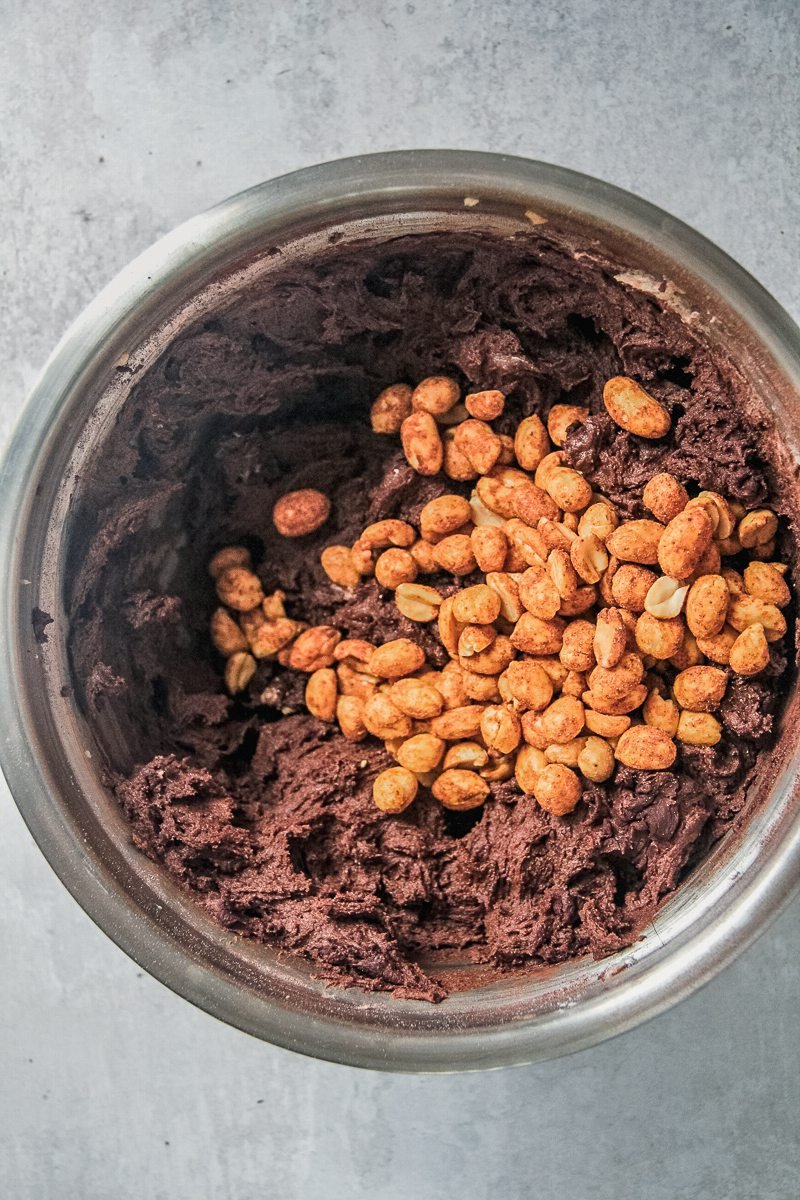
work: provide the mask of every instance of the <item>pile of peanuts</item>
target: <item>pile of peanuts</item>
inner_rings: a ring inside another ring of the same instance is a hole
[[[287,617],[281,591],[266,597],[243,547],[226,547],[209,564],[221,604],[210,622],[214,647],[227,658],[225,679],[232,694],[247,687],[261,658],[275,658],[287,668],[307,673],[306,706],[321,721],[336,722],[347,739],[357,742],[371,735],[382,740],[398,764],[378,774],[373,799],[384,812],[401,812],[414,800],[421,783],[448,809],[465,810],[484,804],[492,782],[513,779],[548,812],[562,816],[576,808],[585,781],[599,784],[611,778],[617,763],[639,770],[666,770],[675,763],[678,743],[713,747],[723,732],[716,714],[731,674],[754,676],[769,665],[770,644],[786,634],[787,567],[774,559],[778,516],[766,507],[749,511],[711,490],[691,498],[677,478],[659,473],[645,485],[642,500],[652,518],[621,521],[612,504],[566,463],[562,447],[570,426],[588,419],[587,408],[555,404],[544,423],[536,414],[521,420],[513,437],[496,433],[490,423],[502,414],[506,397],[497,389],[462,396],[455,379],[438,376],[386,388],[371,405],[371,427],[378,434],[399,435],[406,459],[417,473],[473,484],[471,495],[443,494],[422,507],[417,528],[404,520],[384,519],[367,527],[353,546],[329,545],[321,554],[322,569],[345,594],[370,576],[393,594],[397,607],[410,621],[434,626],[451,660],[440,670],[430,669],[421,645],[406,637],[379,645],[343,637],[332,625],[309,627]],[[602,398],[613,421],[634,436],[655,440],[668,434],[671,418],[662,404],[630,378],[609,379]],[[323,493],[306,489],[283,496],[273,511],[274,526],[284,537],[303,537],[323,526],[331,507]],[[419,577],[442,574],[483,579],[446,596]],[[722,566],[735,555],[743,570]]]

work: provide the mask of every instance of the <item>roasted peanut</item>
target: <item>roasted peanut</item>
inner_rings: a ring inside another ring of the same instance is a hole
[[[580,700],[572,696],[562,696],[550,704],[541,715],[541,727],[548,744],[568,742],[578,736],[584,725],[584,707]]]
[[[603,393],[603,398],[606,409],[614,422],[628,432],[640,437],[655,439],[663,437],[669,432],[670,426],[669,412],[659,402],[635,381],[627,377],[614,377],[605,383]]]
[[[719,633],[706,638],[698,638],[696,644],[700,653],[713,662],[722,665],[729,664],[731,649],[737,638],[737,631],[727,624]]]
[[[600,737],[608,739],[619,737],[631,724],[631,718],[626,715],[612,715],[601,713],[592,708],[586,707],[584,713],[585,726],[592,733]]]
[[[577,533],[582,537],[593,535],[606,546],[609,537],[619,525],[619,519],[613,507],[606,501],[599,501],[591,504],[580,517]]]
[[[548,765],[542,750],[530,745],[524,745],[518,750],[515,762],[515,775],[517,783],[523,793],[529,794],[533,793],[536,780],[540,772]]]
[[[684,638],[684,626],[679,618],[660,619],[646,612],[638,617],[635,636],[637,646],[642,653],[658,660],[669,659],[680,650]]]
[[[394,679],[411,674],[421,668],[425,661],[425,654],[421,647],[408,639],[400,638],[385,643],[374,651],[369,660],[369,671],[380,678]]]
[[[763,626],[767,641],[775,641],[785,635],[787,628],[786,619],[776,606],[753,596],[745,595],[729,598],[727,621],[734,629],[741,632],[751,624],[758,623]]]
[[[443,762],[443,768],[448,769],[479,770],[489,764],[489,756],[487,750],[477,742],[465,741],[456,743],[447,749]]]
[[[684,509],[689,501],[689,496],[684,486],[673,476],[667,473],[659,473],[651,478],[645,486],[642,499],[645,506],[660,523],[666,525]]]
[[[525,612],[518,620],[510,638],[512,646],[523,653],[538,655],[557,655],[562,647],[565,622],[558,618],[544,620],[535,616],[531,613]]]
[[[224,675],[226,686],[231,694],[235,694],[245,690],[251,681],[255,673],[257,665],[254,657],[246,651],[237,651],[228,658],[225,667]]]
[[[512,753],[517,747],[521,740],[521,728],[519,719],[516,714],[502,705],[491,705],[484,709],[481,719],[480,732],[487,749],[503,755]]]
[[[510,663],[501,679],[501,695],[503,691],[503,681],[505,681],[510,701],[518,711],[535,710],[543,710],[551,701],[553,694],[553,683],[541,664],[525,660],[515,660]]]
[[[703,507],[687,508],[671,520],[664,531],[658,546],[658,562],[664,574],[679,580],[687,579],[698,566],[712,539],[714,530],[711,518]]]
[[[628,631],[620,609],[612,607],[601,609],[597,616],[593,637],[593,652],[597,665],[609,669],[615,667],[620,661],[626,652],[628,640]]]
[[[443,645],[450,655],[454,658],[458,655],[458,640],[463,629],[462,625],[456,620],[453,609],[453,597],[451,596],[441,601],[438,614],[438,632]]]
[[[644,606],[646,612],[659,619],[669,619],[678,617],[682,610],[689,588],[689,584],[683,584],[669,576],[661,576],[652,584],[645,597]]]
[[[278,500],[274,506],[272,514],[273,524],[280,535],[287,538],[293,538],[305,536],[315,531],[323,525],[328,518],[331,506],[328,497],[316,489],[308,489],[296,490],[286,494]]]
[[[448,412],[460,399],[460,390],[456,380],[446,376],[431,376],[422,380],[413,390],[411,397],[412,409],[433,415],[437,415]]]
[[[332,664],[334,660],[334,648],[341,639],[341,634],[331,626],[316,626],[302,632],[289,648],[288,665],[293,669],[309,673]]]
[[[594,584],[599,582],[609,563],[609,555],[604,545],[594,533],[582,535],[570,546],[570,556],[572,564],[579,577],[586,583]]]
[[[366,729],[374,736],[384,739],[395,737],[405,738],[412,733],[412,720],[397,707],[389,695],[384,692],[379,692],[364,701],[362,717]]]
[[[660,729],[673,738],[677,732],[679,717],[679,709],[674,700],[662,697],[657,688],[652,688],[649,693],[642,709],[642,715],[646,724],[652,727]]]
[[[218,608],[212,616],[210,626],[211,640],[216,650],[226,658],[235,653],[248,650],[248,641],[239,625],[224,608]]]
[[[460,665],[475,673],[485,675],[499,676],[514,658],[514,647],[509,638],[503,635],[498,635],[486,649],[472,655]]]
[[[401,766],[388,768],[377,775],[373,783],[373,799],[376,806],[382,811],[388,813],[399,813],[405,810],[415,799],[418,789],[418,781],[411,771]]]
[[[674,741],[664,730],[648,725],[632,726],[620,736],[615,752],[617,760],[630,768],[640,770],[665,770],[673,765],[676,755],[676,747]]]
[[[440,715],[444,706],[443,698],[435,686],[420,679],[404,677],[392,684],[389,694],[393,702],[400,711],[416,720],[426,720]]]
[[[720,575],[703,575],[691,584],[686,603],[686,619],[688,627],[697,638],[712,636],[720,632],[725,625],[730,595],[726,582]]]
[[[472,519],[472,514],[469,501],[462,496],[447,494],[433,499],[422,507],[419,518],[419,525],[422,538],[432,542],[455,532]]]
[[[547,560],[547,568],[561,599],[568,599],[577,592],[579,585],[578,575],[572,563],[569,552],[561,547],[551,550]]]
[[[406,522],[396,519],[384,519],[370,525],[364,530],[359,539],[360,545],[370,550],[381,550],[392,547],[409,548],[416,541],[416,534],[414,528]]]
[[[660,523],[646,519],[624,521],[610,536],[607,544],[609,552],[621,561],[647,566],[658,563],[658,550],[661,539],[665,531]]]
[[[747,513],[738,524],[737,534],[742,547],[749,549],[766,545],[774,539],[778,526],[778,520],[776,514],[768,509],[758,509]]]
[[[467,624],[460,634],[458,644],[458,655],[459,661],[463,665],[465,660],[481,653],[491,646],[497,635],[493,626],[487,625]]]
[[[487,474],[496,464],[501,452],[501,445],[499,437],[486,422],[470,418],[466,420],[457,427],[455,433],[455,445],[470,463],[474,470],[481,475]]]
[[[335,718],[338,695],[338,684],[336,672],[331,667],[324,667],[317,670],[310,675],[305,687],[305,703],[310,713],[317,718],[331,723]]]
[[[583,672],[591,670],[595,666],[594,641],[596,627],[592,622],[581,619],[576,619],[567,624],[563,633],[562,644],[559,654],[560,662],[571,671]]]
[[[556,585],[551,576],[540,567],[530,567],[521,574],[518,585],[518,597],[525,609],[530,613],[544,620],[550,620],[558,614],[561,604],[561,596]]]
[[[435,559],[433,545],[423,540],[419,540],[411,546],[409,551],[415,561],[419,573],[426,574],[435,573],[440,569]]]
[[[614,772],[614,753],[609,743],[597,736],[590,736],[585,739],[577,758],[577,766],[583,776],[592,782],[599,783],[607,781]]]
[[[550,452],[550,440],[544,425],[538,416],[532,415],[522,420],[518,426],[514,438],[514,445],[515,455],[520,466],[527,471],[535,471],[543,459]]]
[[[486,584],[498,594],[501,603],[500,614],[503,619],[513,623],[517,621],[524,611],[520,599],[518,582],[505,572],[491,572],[486,574]]]
[[[434,796],[444,807],[458,811],[467,810],[482,805],[490,792],[489,784],[474,771],[457,769],[446,769],[433,784],[431,789]]]
[[[505,564],[508,547],[508,539],[503,529],[491,526],[475,527],[470,535],[473,554],[478,567],[482,572],[487,573],[501,572]]]
[[[375,578],[381,587],[390,590],[394,590],[402,584],[412,583],[416,579],[417,573],[416,562],[408,550],[397,548],[391,548],[382,552],[375,563]]]
[[[327,547],[321,552],[320,560],[323,570],[332,583],[346,589],[352,589],[358,586],[361,581],[361,574],[357,568],[350,548],[343,545],[333,545]]]
[[[439,765],[445,752],[445,741],[431,734],[419,733],[402,742],[397,752],[397,761],[404,767],[416,775],[423,774],[435,770]]]
[[[244,567],[229,567],[219,573],[216,579],[216,591],[221,602],[239,612],[248,612],[260,606],[264,596],[260,579],[255,573]]]
[[[434,548],[434,557],[439,566],[450,573],[459,576],[470,574],[475,570],[477,565],[472,549],[470,537],[465,534],[453,534],[442,539]]]
[[[501,609],[500,597],[494,589],[484,584],[479,584],[457,592],[453,598],[453,614],[456,620],[465,624],[491,624],[499,617]]]
[[[442,598],[439,592],[434,588],[416,583],[400,583],[395,592],[395,603],[400,612],[409,619],[419,623],[425,623],[435,620],[439,612]]]
[[[678,674],[672,684],[676,701],[683,708],[698,712],[710,712],[717,708],[725,693],[727,682],[727,674],[716,666],[699,665],[686,669]]]
[[[644,567],[628,563],[622,563],[614,573],[611,584],[611,591],[614,604],[619,607],[635,613],[639,613],[645,610],[647,597],[657,578],[655,573]]]
[[[403,421],[400,432],[403,451],[410,466],[419,474],[426,476],[436,475],[443,467],[443,449],[441,437],[434,417],[425,411],[419,410],[414,412]]]
[[[549,475],[546,487],[546,491],[559,507],[567,513],[574,513],[586,508],[591,501],[592,491],[590,484],[579,472],[567,467],[558,467]]]
[[[533,789],[534,796],[540,807],[554,815],[561,816],[574,810],[581,798],[581,785],[578,777],[571,769],[560,764],[547,764],[535,777]]]
[[[757,622],[750,625],[737,636],[730,649],[729,662],[731,669],[740,675],[747,676],[755,675],[766,668],[770,660],[769,645],[766,638],[763,626]]]
[[[505,395],[500,390],[486,390],[469,394],[465,398],[465,404],[467,411],[471,417],[484,421],[494,420],[502,414],[505,402]]]
[[[791,596],[789,588],[780,572],[771,563],[754,561],[745,566],[743,578],[744,586],[749,595],[780,608],[784,607],[790,602]]]
[[[340,695],[337,702],[336,711],[336,719],[345,738],[350,741],[357,742],[363,740],[367,735],[367,729],[364,723],[363,716],[365,700],[354,695]]]
[[[456,444],[455,439],[455,428],[445,430],[442,440],[442,456],[444,473],[449,479],[462,482],[476,480],[477,474],[469,461]]]
[[[484,711],[484,706],[472,704],[446,711],[431,721],[431,732],[436,736],[448,741],[468,740],[474,738],[480,733],[482,716]]]
[[[720,741],[722,734],[721,726],[718,720],[708,712],[696,712],[685,710],[680,713],[677,734],[678,741],[694,745],[714,746]]]
[[[371,425],[374,432],[381,434],[396,434],[400,432],[403,420],[411,414],[412,408],[411,399],[413,390],[408,384],[396,383],[384,389],[373,402],[370,413]]]
[[[573,424],[585,422],[589,415],[589,410],[585,407],[575,405],[557,404],[550,409],[547,418],[547,430],[551,441],[558,447],[563,446],[569,429]]]

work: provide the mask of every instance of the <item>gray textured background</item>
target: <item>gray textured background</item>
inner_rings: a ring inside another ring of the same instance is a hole
[[[543,158],[594,173],[642,194],[689,221],[737,257],[795,314],[800,315],[798,207],[800,68],[795,0],[648,3],[515,3],[502,0],[391,3],[374,0],[231,0],[227,3],[67,0],[52,4],[0,0],[0,274],[0,441],[48,352],[74,315],[128,259],[186,216],[264,178],[326,158],[413,145],[495,149]],[[11,1200],[246,1200],[260,1198],[423,1200],[439,1196],[640,1200],[798,1197],[800,903],[715,983],[671,1013],[610,1044],[549,1065],[481,1076],[392,1078],[311,1062],[270,1048],[215,1022],[140,973],[85,917],[52,876],[2,789],[0,810],[0,1193]]]

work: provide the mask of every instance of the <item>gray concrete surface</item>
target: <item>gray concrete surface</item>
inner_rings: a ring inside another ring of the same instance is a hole
[[[794,0],[563,3],[252,0],[163,2],[0,0],[0,272],[0,439],[5,437],[27,389],[57,337],[101,285],[134,254],[183,218],[262,178],[330,157],[375,149],[444,145],[502,150],[562,162],[631,188],[691,222],[737,257],[798,317],[800,56]],[[9,1200],[302,1200],[519,1197],[616,1200],[787,1200],[798,1196],[800,908],[797,904],[722,978],[671,1013],[610,1044],[557,1063],[478,1077],[388,1078],[305,1060],[270,1048],[213,1021],[141,974],[81,913],[48,870],[4,790],[0,798],[0,1193]]]

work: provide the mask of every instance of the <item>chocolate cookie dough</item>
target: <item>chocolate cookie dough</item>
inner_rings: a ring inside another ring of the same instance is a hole
[[[788,686],[784,644],[772,643],[770,667],[758,677],[732,680],[719,712],[724,734],[717,747],[683,746],[672,770],[638,771],[620,766],[610,783],[588,786],[576,810],[563,818],[545,812],[512,781],[494,784],[483,808],[454,813],[423,794],[401,815],[384,814],[372,804],[372,782],[392,761],[377,739],[353,744],[304,708],[304,676],[264,659],[244,692],[230,697],[207,628],[216,601],[205,563],[222,545],[247,545],[266,592],[283,589],[288,616],[378,643],[405,636],[422,645],[432,667],[444,665],[448,655],[431,628],[408,621],[373,578],[348,595],[329,581],[318,560],[324,546],[353,543],[369,523],[392,516],[416,524],[423,505],[443,492],[469,494],[470,485],[414,473],[395,440],[370,431],[369,404],[387,384],[444,372],[469,390],[500,389],[507,399],[495,431],[512,434],[521,419],[563,403],[585,406],[592,415],[566,436],[566,458],[626,517],[645,517],[642,488],[658,472],[670,472],[693,494],[708,488],[744,505],[782,508],[769,448],[773,434],[737,372],[658,299],[617,279],[614,264],[542,230],[511,238],[437,233],[332,249],[312,262],[279,264],[261,288],[179,337],[135,387],[82,490],[69,575],[70,651],[76,689],[105,751],[107,777],[131,823],[133,840],[230,929],[307,957],[324,980],[429,1001],[445,997],[436,964],[457,959],[508,969],[612,952],[632,942],[662,901],[737,819]],[[638,378],[673,417],[666,438],[636,438],[613,423],[602,405],[603,381],[622,374]],[[272,523],[273,506],[286,493],[308,487],[329,497],[331,515],[307,537],[282,538]],[[451,577],[425,577],[446,592]],[[783,561],[794,553],[784,530]]]

